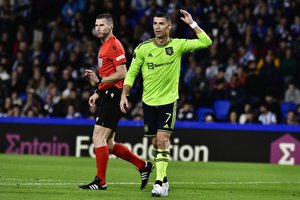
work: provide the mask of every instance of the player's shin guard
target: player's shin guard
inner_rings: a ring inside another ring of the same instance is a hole
[[[169,149],[163,149],[165,150],[159,149],[158,148],[158,152],[156,158],[153,160],[155,160],[156,168],[156,180],[159,181],[163,182],[165,176],[166,178],[167,174],[168,173],[166,173],[169,160],[170,160]]]
[[[152,148],[152,154],[155,160],[155,158],[156,158],[158,153],[158,149],[157,149],[153,147]]]

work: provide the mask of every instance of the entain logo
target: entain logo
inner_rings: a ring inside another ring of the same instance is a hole
[[[207,162],[209,159],[209,151],[208,147],[203,145],[202,146],[194,145],[196,146],[187,145],[189,144],[180,145],[180,140],[174,137],[172,146],[170,144],[171,155],[170,159],[176,161],[193,161],[197,162],[200,161]],[[143,159],[154,159],[152,153],[152,146],[147,138],[143,138],[142,143],[130,144],[132,143],[123,143],[124,147],[125,146],[134,153]],[[75,156],[80,157],[87,154],[92,157],[95,157],[94,152],[94,146],[91,142],[91,136],[76,136],[76,151]],[[109,157],[114,157],[113,155]]]
[[[8,148],[6,149],[5,153],[10,154],[27,154],[48,155],[62,155],[69,156],[70,152],[70,149],[69,144],[65,143],[61,143],[57,141],[57,137],[53,136],[50,140],[51,141],[39,141],[37,137],[33,138],[33,140],[31,141],[26,141],[22,139],[20,134],[6,134],[6,138],[9,144]]]

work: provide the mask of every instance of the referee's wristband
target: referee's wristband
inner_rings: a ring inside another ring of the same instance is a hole
[[[97,81],[98,84],[101,83],[102,79],[102,77],[98,75],[97,78],[98,76],[98,83]]]
[[[99,88],[95,89],[94,94],[98,94],[99,97],[100,91],[97,89]]]
[[[188,25],[193,29],[199,25],[194,21],[190,24]]]

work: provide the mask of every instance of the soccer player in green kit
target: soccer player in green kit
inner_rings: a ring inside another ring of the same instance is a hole
[[[167,196],[169,191],[169,184],[167,178],[167,168],[170,157],[169,152],[170,137],[173,132],[176,116],[176,102],[179,97],[178,90],[181,58],[183,54],[206,48],[212,44],[211,40],[204,31],[200,28],[187,11],[181,9],[180,11],[182,14],[181,20],[190,26],[197,35],[198,39],[180,39],[170,38],[169,34],[172,27],[170,16],[164,13],[159,13],[154,16],[153,23],[154,38],[140,44],[136,47],[130,67],[125,79],[120,104],[121,111],[125,113],[128,106],[128,102],[127,97],[138,73],[141,69],[143,80],[143,93],[142,97],[144,116],[144,136],[152,139],[153,151],[154,159],[156,167],[156,180],[152,192],[152,196],[160,197],[161,196]]]

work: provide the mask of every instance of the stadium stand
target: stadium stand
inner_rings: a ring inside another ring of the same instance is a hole
[[[193,31],[181,22],[179,8],[187,9],[192,14],[194,19],[209,35],[213,39],[213,44],[209,49],[185,56],[182,61],[180,88],[180,98],[178,104],[178,111],[188,102],[192,104],[190,110],[196,115],[201,108],[214,108],[214,102],[223,99],[228,99],[237,115],[241,115],[245,104],[251,104],[254,116],[250,123],[258,123],[259,109],[261,104],[265,103],[265,95],[270,95],[279,102],[284,102],[285,94],[290,82],[294,83],[295,89],[300,90],[300,0],[276,1],[215,1],[201,0],[179,1],[141,0],[137,1],[113,0],[56,0],[52,1],[42,0],[25,0],[19,1],[1,0],[0,8],[0,117],[32,117],[93,118],[95,110],[89,108],[86,101],[95,86],[82,76],[84,68],[96,69],[97,52],[100,44],[94,34],[92,22],[100,12],[109,12],[115,17],[114,33],[123,43],[129,63],[132,57],[132,53],[137,44],[152,37],[152,30],[151,17],[158,11],[166,11],[170,13],[173,20],[172,37],[187,38],[195,37]],[[141,82],[138,78],[134,87],[134,98],[130,99],[133,111],[138,104],[142,88]],[[300,123],[299,113],[295,112],[296,124]],[[124,120],[134,118],[131,114],[124,116]],[[228,115],[222,117],[219,121],[228,121]],[[193,120],[203,120],[202,116],[195,116]],[[286,123],[284,119],[276,123]],[[296,107],[300,105],[297,99]],[[292,97],[293,91],[288,92]]]
[[[213,114],[213,109],[208,107],[200,107],[202,108],[198,108],[196,112],[197,116],[197,121],[201,122],[205,122],[205,118],[207,114]]]

